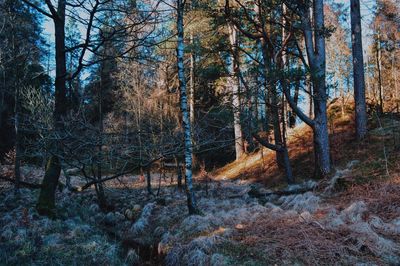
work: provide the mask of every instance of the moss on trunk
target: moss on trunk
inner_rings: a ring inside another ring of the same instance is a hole
[[[53,216],[55,207],[55,195],[58,184],[59,179],[61,170],[61,166],[58,157],[52,156],[48,161],[44,178],[42,182],[42,189],[41,189],[37,205],[37,210],[40,215]]]

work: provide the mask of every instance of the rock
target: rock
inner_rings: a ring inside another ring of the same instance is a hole
[[[231,265],[231,264],[228,258],[222,254],[216,253],[211,256],[210,266],[226,266]]]
[[[130,249],[127,254],[125,261],[127,265],[140,265],[140,258],[139,256],[134,249]]]

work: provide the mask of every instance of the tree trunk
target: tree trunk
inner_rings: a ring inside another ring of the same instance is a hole
[[[376,55],[377,59],[378,77],[378,84],[379,102],[379,108],[378,112],[381,113],[383,113],[384,109],[383,96],[382,72],[381,74],[382,67],[381,52],[380,36],[378,32],[377,46]]]
[[[189,99],[189,105],[190,117],[190,121],[193,126],[194,122],[195,116],[195,111],[194,107],[195,99],[194,100],[195,94],[195,89],[194,74],[195,60],[195,56],[192,47],[192,50],[190,54],[190,80]],[[193,47],[193,34],[191,34],[190,39],[191,44]]]
[[[188,106],[187,100],[186,85],[185,75],[184,68],[184,29],[183,24],[184,6],[184,2],[181,0],[177,0],[177,28],[178,32],[177,55],[177,60],[178,74],[180,93],[180,104],[182,115],[182,121],[184,132],[184,140],[185,146],[184,150],[185,158],[185,175],[186,181],[187,201],[189,212],[189,214],[194,214],[198,213],[195,195],[193,190],[192,173],[192,144],[191,127]]]
[[[313,87],[314,121],[313,125],[315,158],[315,171],[316,177],[324,178],[328,176],[331,171],[329,140],[327,110],[327,100],[328,96],[326,90],[326,60],[325,47],[324,24],[324,7],[323,0],[315,0],[313,8],[313,26],[311,26],[310,13],[306,14],[307,17],[302,21],[306,23],[304,33],[306,45],[307,55],[309,59],[309,63],[311,74],[311,79]],[[312,38],[312,32],[314,32],[314,38]]]
[[[285,172],[286,178],[287,183],[290,184],[294,183],[295,181],[294,177],[292,173],[292,169],[290,163],[288,152],[285,146],[281,145],[277,145],[271,144],[267,141],[260,138],[257,134],[253,134],[253,136],[260,144],[269,149],[276,151],[276,152],[281,154],[283,158],[283,168]]]
[[[51,156],[47,164],[45,175],[42,183],[38,202],[37,207],[38,213],[41,215],[54,216],[55,202],[55,192],[58,185],[59,175],[60,177],[61,167],[60,162],[57,156]]]
[[[21,136],[19,124],[20,124],[20,90],[19,85],[16,85],[15,92],[15,109],[14,107],[15,113],[15,119],[14,123],[15,131],[15,160],[14,165],[15,185],[15,192],[18,194],[21,177],[20,169],[21,155]]]
[[[178,159],[176,158],[178,157],[173,158],[175,159],[176,168],[177,172],[177,185],[178,189],[181,189],[182,187],[182,173],[180,164]]]
[[[66,83],[66,76],[67,72],[66,67],[65,44],[65,18],[66,0],[58,0],[57,17],[53,18],[55,30],[55,57],[56,67],[55,90],[55,106],[54,115],[55,130],[63,130],[63,118],[67,112]],[[47,215],[51,215],[52,213],[51,209],[55,208],[55,195],[61,169],[59,160],[56,154],[55,154],[50,157],[47,166],[45,176],[42,183],[43,189],[41,189],[37,206],[38,212]],[[58,145],[56,142],[56,149]]]
[[[313,109],[313,97],[312,93],[313,89],[312,87],[312,83],[309,79],[309,81],[307,81],[308,89],[308,97],[309,95],[308,100],[309,104],[308,108],[309,106],[308,114],[311,119],[313,119],[314,114]]]
[[[98,105],[99,119],[99,139],[97,165],[97,179],[100,180],[102,179],[102,163],[103,159],[102,157],[103,137],[103,133],[104,129],[103,120],[103,79],[102,80],[103,73],[101,73],[100,76],[100,81],[98,95],[98,101],[99,107]],[[96,189],[99,205],[102,210],[106,210],[107,206],[106,199],[104,191],[103,183],[99,183],[95,185],[97,189]],[[103,65],[102,63],[102,67],[101,72],[104,72]]]
[[[365,88],[364,65],[363,57],[362,38],[361,20],[360,7],[360,0],[351,0],[351,19],[352,41],[353,66],[354,86],[355,111],[356,127],[356,136],[358,141],[365,138],[367,131],[367,118],[366,109]]]
[[[147,186],[147,190],[149,194],[149,195],[153,195],[151,181],[151,166],[149,166],[146,168],[146,172]]]
[[[236,49],[237,41],[237,31],[233,25],[229,24],[229,36],[232,52],[231,56],[230,69],[230,76],[228,79],[228,86],[230,87],[232,94],[232,99],[233,119],[234,127],[235,147],[236,159],[238,159],[243,155],[244,151],[243,137],[240,117],[241,115],[240,109],[239,82],[239,71],[238,67],[239,67],[237,55],[237,47]]]
[[[294,102],[297,107],[298,104],[299,95],[300,87],[300,78],[297,78],[295,82],[295,87],[294,98]],[[297,116],[295,112],[293,111],[290,112],[289,121],[289,126],[290,128],[294,128],[296,126],[296,122]]]

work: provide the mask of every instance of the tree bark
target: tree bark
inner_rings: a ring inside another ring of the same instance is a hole
[[[234,127],[235,147],[236,159],[238,159],[242,156],[244,152],[243,133],[242,134],[241,120],[239,88],[239,69],[237,50],[236,45],[237,47],[237,31],[234,25],[230,24],[228,25],[229,31],[229,38],[232,52],[231,53],[230,72],[230,76],[228,79],[228,86],[230,87],[232,95],[233,122]]]
[[[14,164],[15,186],[15,192],[18,193],[20,184],[21,176],[20,170],[21,158],[21,142],[20,121],[20,90],[19,85],[16,85],[15,92],[15,119],[14,123],[15,133],[15,160]]]
[[[257,134],[253,134],[253,137],[262,145],[267,148],[275,151],[278,153],[282,154],[283,160],[283,168],[285,172],[287,184],[293,184],[295,181],[294,177],[292,173],[292,169],[290,163],[288,152],[285,146],[281,145],[272,144],[258,136]]]
[[[55,130],[63,130],[63,118],[67,112],[66,81],[66,76],[67,72],[66,67],[65,42],[65,18],[66,0],[59,0],[58,3],[57,12],[52,14],[55,30],[55,57],[56,67],[55,90],[55,108],[53,116],[54,116]],[[42,183],[43,188],[41,189],[37,206],[39,212],[45,215],[51,215],[52,213],[51,209],[55,209],[55,195],[61,169],[59,159],[54,153],[48,161],[45,176]],[[55,8],[49,2],[49,9]],[[56,150],[58,144],[56,144]]]
[[[37,207],[38,213],[41,215],[54,216],[55,202],[55,192],[58,185],[58,180],[60,175],[61,169],[60,161],[57,156],[52,156],[49,160],[46,169],[45,175],[42,183],[38,202]]]
[[[102,159],[103,137],[103,133],[104,129],[103,120],[103,79],[102,79],[104,71],[104,65],[102,65],[100,77],[100,81],[98,95],[98,101],[99,107],[98,105],[99,119],[99,139],[97,165],[97,179],[100,180],[102,179],[102,165],[103,157]],[[95,185],[98,199],[99,205],[102,210],[106,210],[107,206],[105,194],[103,185],[104,184],[100,183]]]
[[[331,172],[331,166],[329,140],[327,112],[327,100],[328,96],[326,90],[326,63],[324,27],[324,0],[315,0],[313,3],[313,21],[311,21],[311,12],[307,6],[301,11],[301,20],[307,55],[308,62],[313,90],[311,94],[313,99],[314,109],[314,119],[304,114],[295,104],[287,88],[283,88],[286,97],[291,107],[302,120],[312,128],[314,137],[315,169],[315,173],[316,177],[327,177]]]
[[[359,141],[365,138],[367,131],[367,118],[366,109],[365,88],[364,65],[363,55],[362,38],[361,18],[360,9],[360,0],[351,0],[351,20],[352,42],[353,65],[354,87],[355,110],[356,128],[356,136]]]
[[[195,60],[195,56],[193,51],[191,51],[190,56],[190,80],[189,99],[189,103],[190,117],[190,121],[193,126],[194,122],[195,116],[195,111],[194,107],[195,99],[194,100],[195,95],[195,91],[194,74]],[[193,34],[191,34],[190,39],[191,44],[193,47]]]
[[[381,50],[380,35],[378,31],[377,45],[376,54],[378,74],[378,85],[379,103],[379,107],[378,112],[382,114],[384,110],[383,95],[382,73],[382,57]]]
[[[300,87],[300,78],[297,78],[295,82],[295,90],[293,98],[294,102],[294,103],[297,107],[298,103]],[[293,111],[291,111],[289,118],[289,126],[290,128],[294,128],[296,126],[296,122],[297,116],[295,112]]]
[[[182,122],[184,131],[185,169],[186,185],[187,199],[187,203],[189,211],[189,214],[194,214],[198,213],[195,195],[193,190],[192,173],[192,156],[193,152],[192,144],[191,127],[188,106],[187,100],[186,85],[185,75],[184,68],[184,28],[183,24],[184,6],[184,2],[181,0],[177,0],[177,29],[178,33],[177,54],[177,62],[178,74],[180,93],[180,104],[182,115]]]

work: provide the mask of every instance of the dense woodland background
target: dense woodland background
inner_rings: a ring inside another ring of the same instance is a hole
[[[226,265],[222,263],[244,264],[247,255],[262,265],[278,262],[285,264],[336,264],[335,255],[340,263],[368,262],[387,263],[399,262],[399,234],[396,214],[400,210],[388,199],[381,198],[379,208],[366,200],[347,211],[389,208],[392,216],[384,221],[393,238],[367,240],[355,248],[337,235],[329,237],[317,230],[327,231],[330,227],[319,219],[314,221],[319,229],[309,227],[297,229],[314,234],[315,250],[303,253],[305,248],[296,242],[297,231],[287,224],[293,217],[286,213],[278,217],[283,227],[275,228],[276,220],[262,216],[272,212],[270,201],[287,211],[295,209],[305,221],[323,207],[312,207],[333,191],[345,193],[341,202],[331,194],[327,202],[340,211],[347,210],[342,204],[353,203],[367,183],[371,197],[379,197],[384,187],[386,197],[395,197],[398,186],[398,153],[400,145],[399,115],[400,103],[400,2],[396,0],[361,1],[285,0],[220,0],[216,1],[190,0],[0,0],[0,150],[3,214],[16,211],[25,227],[44,216],[54,221],[69,219],[73,210],[62,211],[68,204],[90,198],[83,206],[95,215],[104,215],[89,221],[99,232],[80,232],[77,236],[109,234],[123,247],[111,261],[101,261],[106,264]],[[245,220],[255,229],[286,233],[298,255],[288,258],[276,251],[272,257],[258,257],[224,242],[217,258],[208,251],[190,246],[188,241],[205,233],[201,230],[190,237],[181,235],[181,230],[171,238],[172,227],[152,228],[152,238],[141,235],[150,224],[162,224],[160,219],[150,218],[153,211],[167,223],[176,226],[180,217],[198,217],[186,222],[220,227],[230,224],[239,232],[233,239],[269,246],[273,244],[247,239],[241,232]],[[8,264],[22,263],[35,264],[31,257],[34,252],[59,260],[58,251],[47,251],[32,249],[14,257],[5,255],[12,245],[24,245],[31,240],[15,244],[11,233],[1,235],[8,244],[0,245],[0,254]],[[210,204],[203,203],[211,197],[214,204],[232,204],[238,213],[213,224]],[[344,250],[326,251],[323,247],[340,243]],[[189,245],[178,252],[175,246],[165,247],[175,242]],[[377,233],[356,229],[356,233],[375,237]],[[245,193],[260,204],[255,206],[244,197]],[[125,238],[122,232],[129,227],[133,235]],[[379,254],[379,246],[387,247],[387,254]],[[172,205],[179,209],[163,209],[159,206]],[[59,264],[77,263],[64,258]],[[246,255],[229,258],[229,252]],[[84,257],[85,264],[97,263],[89,258]],[[95,248],[92,254],[105,252]],[[313,251],[323,249],[318,257]],[[240,220],[241,213],[249,219]],[[354,215],[361,219],[362,211]],[[324,241],[315,236],[325,235]]]

